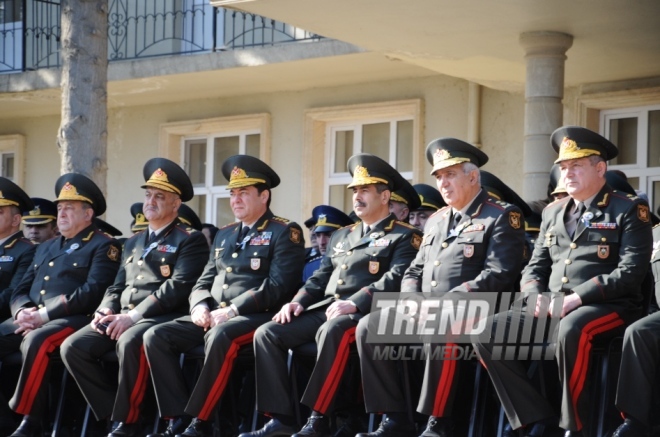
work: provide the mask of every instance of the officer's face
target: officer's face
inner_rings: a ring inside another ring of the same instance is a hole
[[[458,164],[435,171],[436,183],[439,191],[447,205],[459,210],[468,204],[475,196],[479,189],[478,178],[478,170],[473,170],[465,174],[462,164]]]
[[[252,186],[235,188],[230,190],[230,204],[233,213],[237,220],[247,224],[251,224],[257,220],[264,214],[267,209],[267,204],[269,191],[265,190],[259,193],[256,187]]]
[[[50,239],[57,236],[57,228],[54,221],[45,224],[33,225],[25,224],[25,233],[27,237],[34,243],[41,243]]]
[[[389,211],[390,191],[386,189],[379,194],[374,184],[353,187],[353,200],[354,210],[356,214],[360,219],[368,224],[373,223],[385,217]]]
[[[21,215],[16,213],[17,209],[10,206],[0,206],[0,238],[6,237],[18,231],[21,222],[21,218],[16,217]]]
[[[390,201],[390,212],[396,216],[398,220],[403,221],[408,221],[409,209],[406,204],[396,201]]]
[[[58,213],[57,220],[57,224],[61,234],[67,238],[71,238],[90,225],[93,217],[93,211],[91,207],[83,207],[84,202],[80,201],[58,201],[57,206]]]
[[[409,221],[408,221],[410,225],[414,226],[420,230],[423,230],[425,224],[429,217],[431,213],[425,210],[421,210],[419,211],[414,211],[409,214]]]
[[[315,233],[317,240],[319,251],[323,256],[326,252],[328,243],[332,234],[331,232],[318,232],[320,233]]]
[[[579,201],[583,201],[594,195],[601,189],[605,182],[604,176],[606,169],[606,165],[603,161],[599,161],[594,165],[589,157],[573,159],[560,162],[561,172],[561,176],[564,180],[567,193],[573,198]]]
[[[143,212],[153,229],[158,229],[174,220],[177,216],[181,202],[180,198],[176,194],[153,188],[146,188],[143,206]]]

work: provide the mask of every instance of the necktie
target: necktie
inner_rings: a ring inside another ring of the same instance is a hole
[[[453,220],[453,224],[452,229],[456,229],[458,226],[458,225],[462,218],[462,216],[460,212],[456,212],[454,215]]]
[[[370,226],[366,226],[364,229],[364,233],[363,236],[367,236],[369,235],[371,231],[371,227]]]
[[[155,232],[151,231],[150,230],[149,237],[147,243],[148,244],[150,244],[156,240],[157,236]]]
[[[575,207],[572,211],[567,218],[566,225],[567,232],[568,232],[570,237],[573,238],[578,226],[579,221],[584,212],[586,208],[583,202],[576,202]]]
[[[238,247],[244,248],[244,242],[243,242],[248,233],[250,229],[249,227],[245,226],[243,226],[237,240],[236,245]]]

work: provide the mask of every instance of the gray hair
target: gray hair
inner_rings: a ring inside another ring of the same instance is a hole
[[[466,162],[462,164],[462,168],[465,174],[469,174],[471,172],[475,170],[477,171],[477,181],[481,186],[481,178],[480,171],[478,166],[471,162]]]

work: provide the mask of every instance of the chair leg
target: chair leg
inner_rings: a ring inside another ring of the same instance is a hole
[[[63,368],[63,373],[61,381],[60,392],[58,397],[58,401],[56,413],[52,432],[50,437],[57,437],[61,424],[62,414],[64,407],[64,400],[68,376],[68,372],[66,368]]]
[[[91,410],[89,403],[86,407],[84,418],[82,426],[81,433],[80,437],[85,437],[89,423]]]
[[[297,376],[297,367],[293,355],[293,351],[289,349],[288,354],[288,358],[289,376],[292,390],[291,391],[294,405],[293,406],[294,413],[297,426],[299,429],[302,428],[302,420],[299,405],[299,396]]]

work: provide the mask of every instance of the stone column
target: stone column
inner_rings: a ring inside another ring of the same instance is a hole
[[[524,143],[523,171],[524,175],[523,190],[523,198],[528,201],[546,198],[550,169],[557,155],[550,145],[550,135],[554,130],[562,125],[563,115],[562,99],[564,92],[564,74],[566,51],[572,46],[573,36],[564,33],[545,31],[521,33],[519,41],[525,51],[526,69]]]

